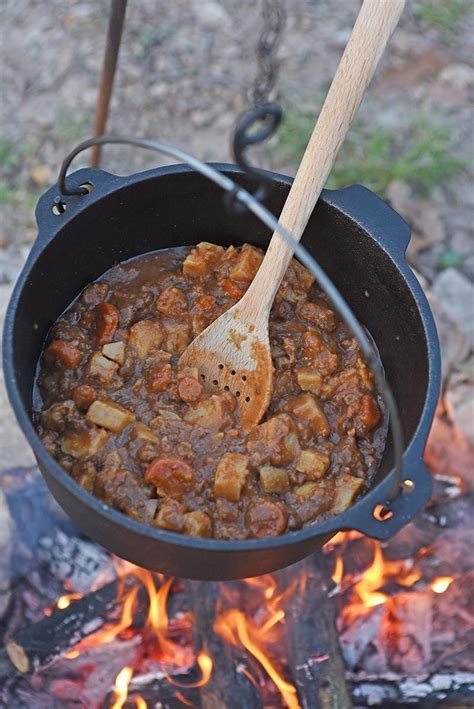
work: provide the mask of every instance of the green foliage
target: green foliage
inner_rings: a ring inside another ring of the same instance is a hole
[[[0,204],[12,204],[15,200],[15,192],[4,182],[0,180]]]
[[[358,124],[352,128],[338,157],[327,184],[328,188],[336,188],[355,183],[361,183],[382,196],[390,182],[395,179],[405,182],[422,194],[429,194],[435,186],[451,179],[454,175],[467,166],[467,162],[452,154],[450,137],[446,128],[434,123],[427,116],[419,116],[403,131],[391,132],[379,127],[370,131]],[[277,153],[283,163],[299,164],[311,131],[316,113],[292,112],[288,111],[279,134]]]
[[[439,257],[438,262],[438,267],[442,269],[446,268],[459,266],[463,261],[463,257],[457,250],[453,249],[448,249],[442,253]]]
[[[19,154],[15,152],[14,148],[12,144],[9,140],[0,137],[0,168],[7,168],[16,166],[19,162],[20,158]]]
[[[453,30],[468,11],[469,9],[473,7],[472,0],[421,0],[415,8],[415,12],[421,20],[428,24],[436,26],[446,30]]]

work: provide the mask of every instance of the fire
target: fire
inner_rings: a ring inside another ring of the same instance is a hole
[[[285,680],[277,669],[275,664],[262,648],[267,632],[274,623],[266,623],[259,628],[247,618],[241,610],[232,609],[222,613],[216,620],[214,626],[215,631],[228,642],[234,645],[241,645],[257,659],[279,690],[287,706],[291,709],[299,709],[296,687]]]
[[[344,573],[344,566],[342,556],[337,556],[335,566],[331,577],[334,583],[339,586],[342,580]]]
[[[130,667],[124,667],[118,674],[115,681],[114,692],[114,701],[110,709],[122,709],[128,695],[128,687],[133,674],[133,669]]]
[[[444,593],[451,584],[455,578],[452,577],[439,577],[435,579],[431,584],[431,588],[434,592],[439,594]]]
[[[184,688],[198,688],[204,686],[209,680],[211,678],[214,664],[212,659],[209,655],[202,651],[197,655],[196,661],[201,671],[201,678],[195,682],[191,683],[180,683],[168,675],[168,680],[176,686]]]

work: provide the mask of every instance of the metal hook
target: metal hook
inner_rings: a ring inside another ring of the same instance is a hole
[[[259,202],[264,202],[268,196],[273,186],[272,180],[261,170],[250,164],[246,156],[247,148],[263,142],[275,133],[281,122],[283,115],[283,111],[280,105],[276,103],[267,103],[254,106],[239,117],[235,127],[232,143],[233,154],[236,162],[244,171],[258,182],[258,186],[253,195]],[[226,206],[234,212],[241,212],[246,208],[236,198],[235,194],[231,192],[226,195]]]

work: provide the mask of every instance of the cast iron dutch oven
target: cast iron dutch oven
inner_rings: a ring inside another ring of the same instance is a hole
[[[399,409],[405,439],[404,476],[415,483],[391,504],[391,516],[374,516],[374,509],[384,504],[394,475],[392,442],[389,436],[381,465],[368,493],[342,514],[321,523],[276,538],[236,541],[194,538],[148,527],[109,507],[81,488],[45,450],[32,424],[32,395],[37,364],[49,328],[82,289],[116,263],[156,249],[195,244],[202,240],[228,245],[249,242],[264,248],[270,239],[269,230],[248,212],[233,217],[225,207],[221,189],[186,166],[175,165],[125,177],[89,169],[76,171],[67,180],[72,188],[88,182],[93,190],[85,196],[75,195],[65,199],[66,211],[56,216],[51,209],[58,190],[54,186],[41,198],[36,212],[40,232],[14,290],[7,314],[4,338],[4,363],[8,392],[17,417],[53,495],[82,530],[116,554],[143,567],[178,576],[199,579],[232,579],[262,574],[290,564],[319,549],[336,531],[354,529],[376,538],[385,540],[413,518],[430,496],[432,481],[421,459],[435,409],[440,385],[440,364],[438,340],[429,306],[418,282],[406,263],[405,252],[410,236],[409,227],[395,211],[361,185],[323,193],[301,241],[322,266],[375,340]],[[275,188],[266,205],[275,214],[281,213],[292,179],[272,173]],[[252,181],[234,165],[214,165],[250,191]]]

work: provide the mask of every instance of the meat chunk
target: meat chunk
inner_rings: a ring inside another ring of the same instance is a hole
[[[187,301],[185,293],[179,288],[175,286],[169,286],[168,288],[164,289],[157,300],[155,305],[156,309],[160,314],[172,318],[179,319],[187,314]]]
[[[135,415],[125,408],[113,402],[106,402],[97,400],[92,403],[87,412],[86,416],[86,420],[99,426],[107,429],[115,433],[121,433],[124,428],[135,420]]]
[[[130,335],[128,343],[137,352],[140,359],[145,359],[150,352],[155,349],[159,349],[163,340],[163,332],[160,323],[150,320],[142,320],[132,326],[130,330]]]
[[[163,349],[176,357],[182,354],[191,340],[190,333],[190,328],[188,324],[175,322],[164,322],[165,335],[163,345]]]
[[[340,364],[340,358],[337,352],[333,352],[321,336],[320,334],[312,331],[308,331],[304,333],[302,340],[302,356],[306,363],[319,371],[325,375],[331,374],[339,368]]]
[[[120,319],[119,312],[115,306],[112,303],[104,302],[99,304],[95,307],[96,333],[97,341],[99,345],[103,345],[112,341]]]
[[[173,371],[171,366],[168,362],[163,364],[155,364],[149,367],[145,371],[145,381],[147,390],[151,393],[156,393],[165,391],[171,384],[173,380]]]
[[[111,384],[115,373],[117,372],[119,365],[106,357],[100,352],[96,352],[91,358],[87,366],[87,372],[88,376],[99,381],[101,384],[106,385]]]
[[[203,388],[199,381],[195,378],[186,375],[185,377],[181,378],[178,385],[178,394],[183,401],[187,403],[193,403],[198,401],[202,397]]]
[[[101,428],[94,428],[82,431],[78,433],[68,432],[65,436],[61,445],[62,452],[75,458],[83,458],[92,456],[98,453],[104,446],[107,442],[108,438],[107,432]]]
[[[168,500],[164,500],[161,504],[157,515],[154,521],[154,524],[159,527],[170,531],[183,532],[186,521],[185,507],[178,501],[173,499]]]
[[[263,253],[258,249],[246,243],[242,248],[232,269],[229,274],[230,279],[237,281],[241,281],[249,284],[253,279],[257,272],[263,259]]]
[[[104,466],[102,470],[98,471],[95,477],[93,490],[94,494],[108,504],[136,519],[141,520],[147,517],[147,504],[149,500],[151,491],[148,486],[144,486],[142,480],[134,476],[129,470],[125,469],[112,470]]]
[[[324,476],[330,465],[330,457],[327,453],[322,453],[313,448],[309,448],[301,451],[299,458],[295,467],[297,471],[303,473],[308,480],[315,480]]]
[[[81,384],[74,389],[72,394],[73,398],[75,404],[78,409],[87,410],[91,404],[95,401],[98,396],[98,393],[91,385]]]
[[[212,533],[212,524],[209,515],[201,511],[193,511],[186,514],[185,517],[184,532],[190,536],[201,537],[210,537]]]
[[[40,419],[42,426],[47,429],[58,432],[63,432],[74,415],[76,411],[74,401],[70,400],[67,400],[55,403],[41,413]]]
[[[330,431],[330,426],[326,416],[322,408],[319,404],[314,396],[310,393],[304,393],[291,400],[288,405],[289,410],[298,420],[303,426],[308,428],[314,435],[328,436]]]
[[[335,315],[322,298],[314,301],[299,301],[296,307],[296,315],[303,320],[315,324],[322,330],[330,332],[334,331],[336,327]]]
[[[280,535],[285,531],[287,524],[287,512],[283,504],[275,501],[267,497],[262,497],[252,500],[248,505],[245,516],[245,523],[251,537],[258,538],[268,537]]]
[[[267,421],[254,428],[249,435],[247,446],[251,459],[252,464],[257,466],[270,462],[275,465],[285,465],[293,461],[299,452],[299,441],[293,421],[289,415],[285,414],[278,414]]]
[[[364,394],[355,401],[349,404],[345,412],[338,420],[337,424],[338,428],[341,432],[348,431],[352,428],[357,436],[363,438],[367,437],[368,433],[375,427],[380,420],[380,411],[372,394]]]
[[[287,492],[290,488],[288,473],[285,469],[267,465],[259,468],[260,483],[264,491],[270,493],[282,493]]]
[[[179,497],[188,492],[193,490],[195,483],[195,474],[193,468],[184,461],[177,458],[156,458],[148,467],[145,473],[144,479],[155,487],[157,494],[163,497]]]
[[[214,492],[216,496],[235,502],[239,500],[248,474],[248,457],[244,455],[235,453],[226,453],[220,459],[216,469],[214,483]]]
[[[123,365],[125,358],[125,342],[110,342],[112,343],[105,344],[102,348],[102,354],[109,359],[119,364],[119,365]]]
[[[46,360],[55,360],[60,362],[64,366],[69,369],[74,369],[78,367],[82,359],[83,354],[79,348],[66,340],[54,340],[47,348],[45,351]]]

